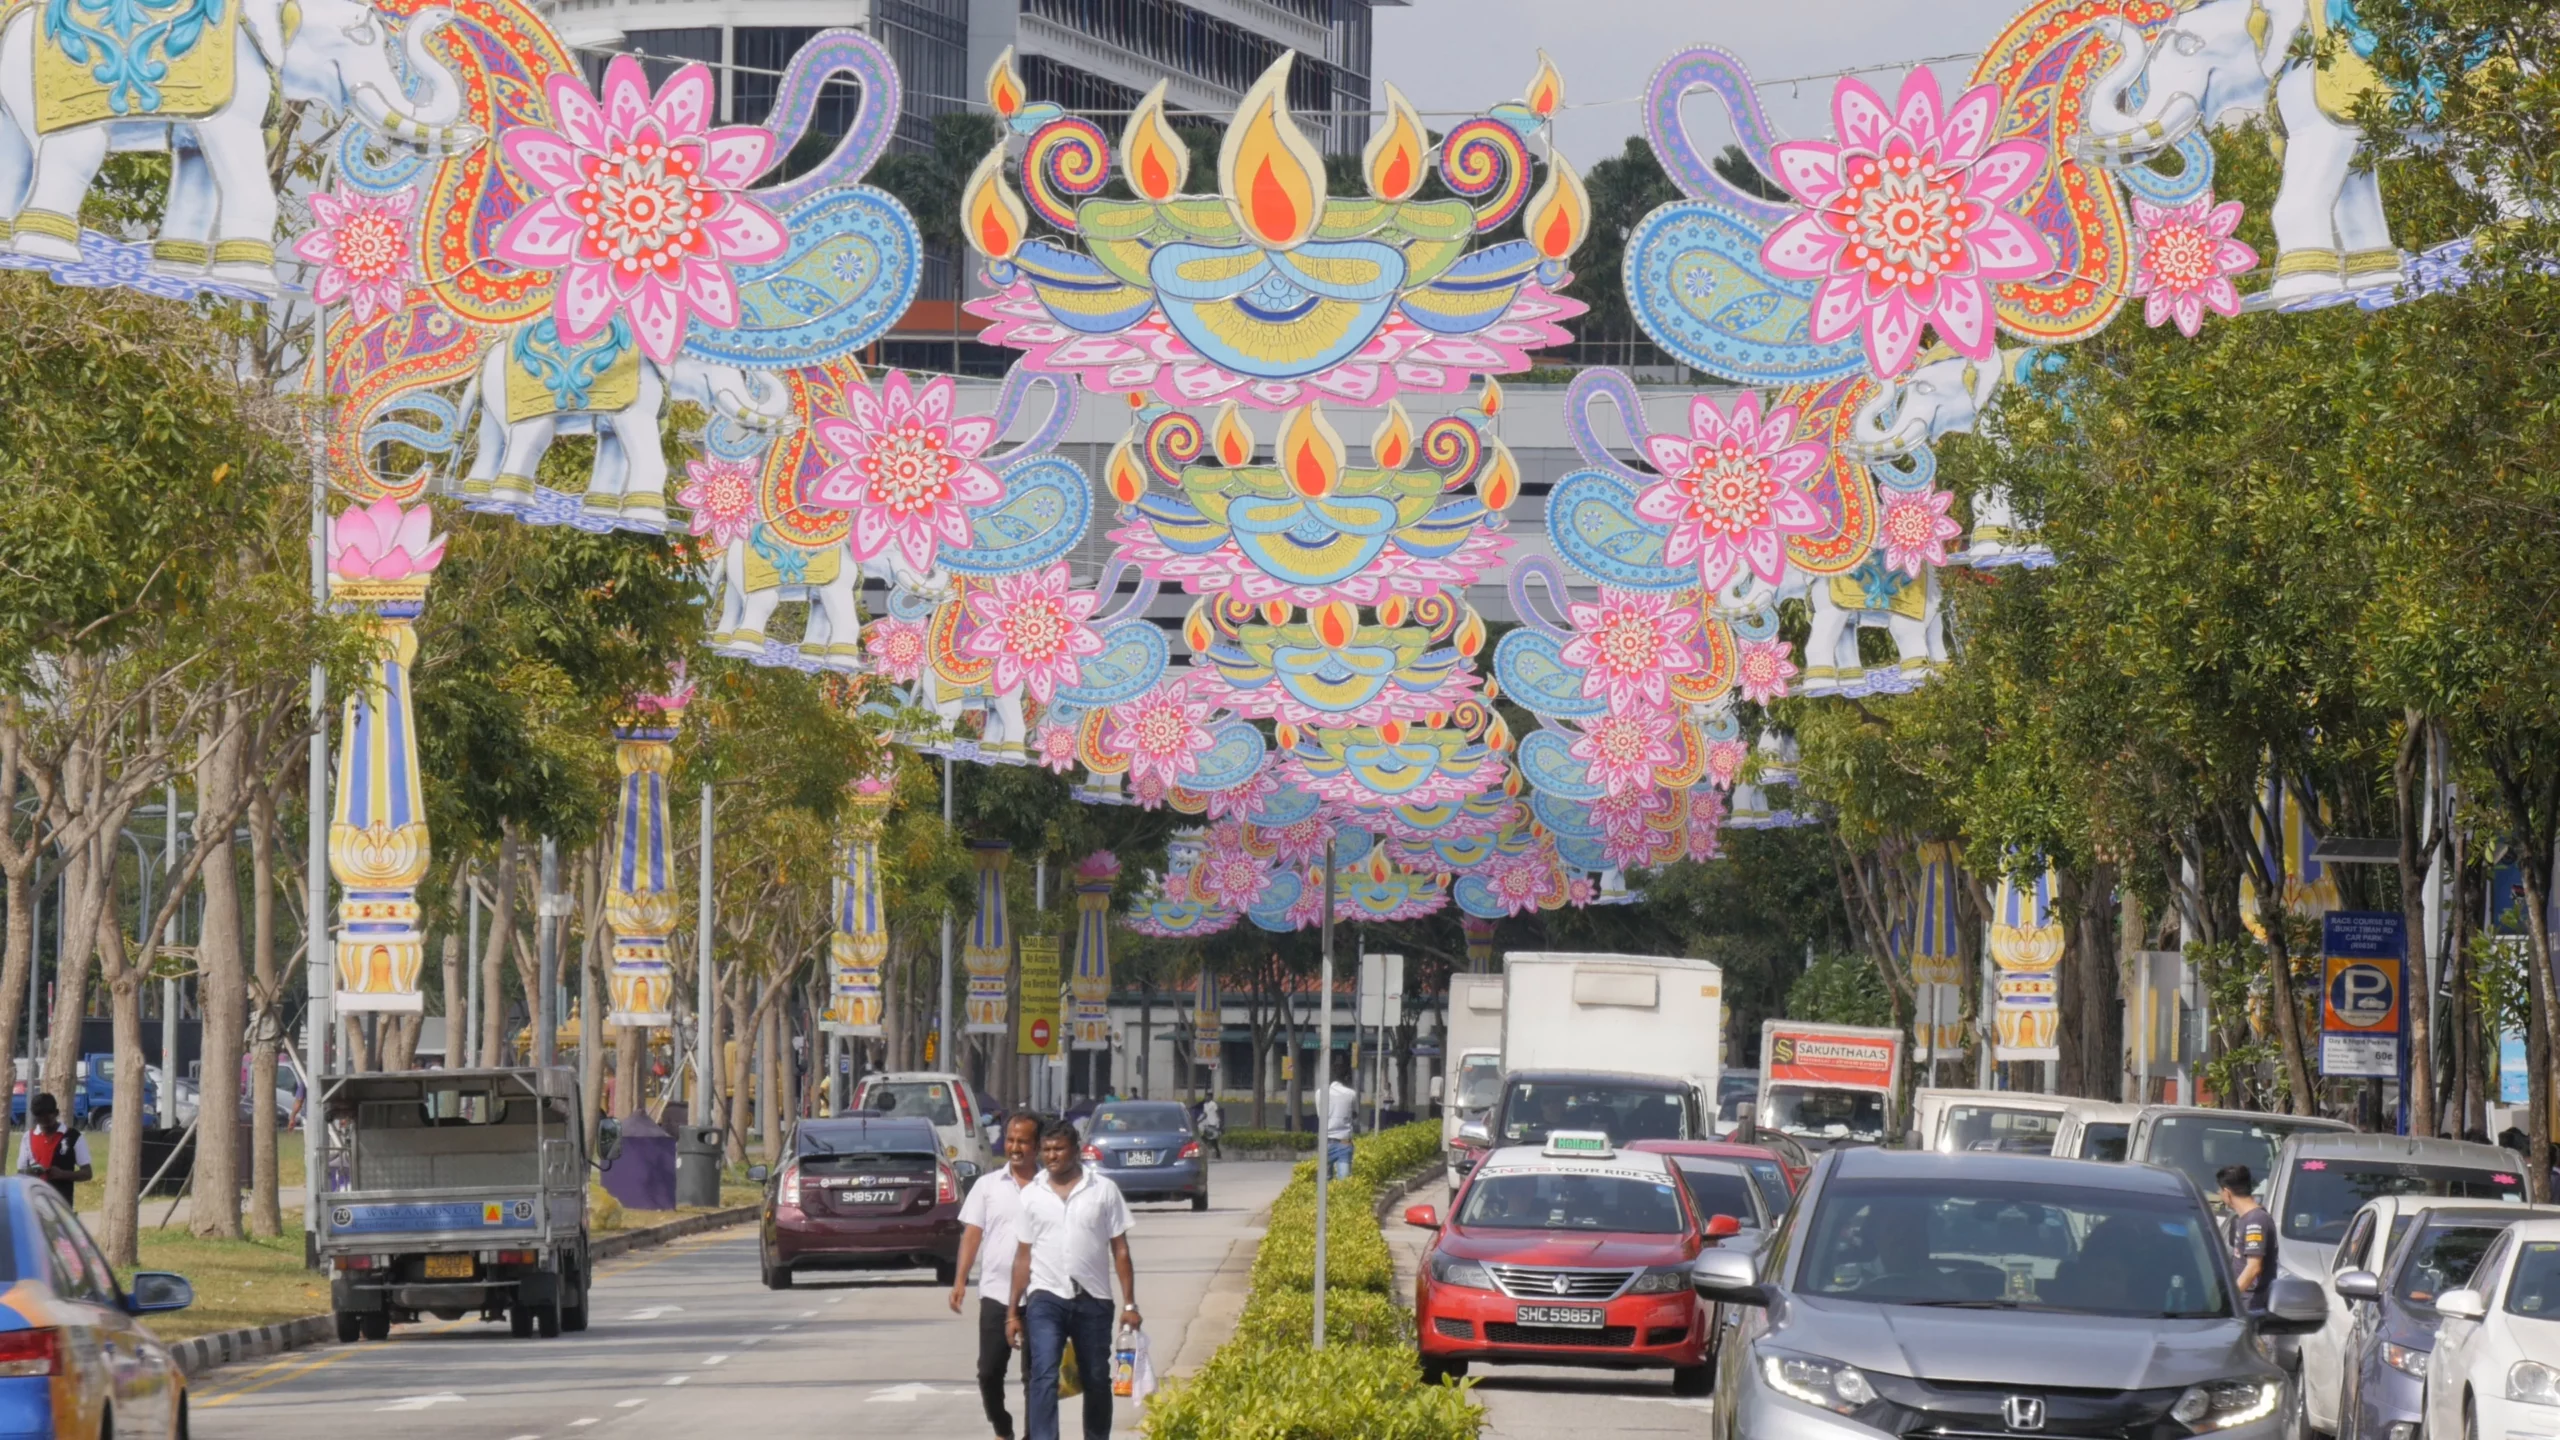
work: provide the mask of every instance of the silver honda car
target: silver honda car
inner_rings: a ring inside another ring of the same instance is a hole
[[[2264,1315],[2236,1306],[2224,1247],[2201,1198],[2183,1174],[2151,1167],[1993,1154],[1942,1154],[1858,1148],[1823,1155],[1774,1241],[1756,1253],[1709,1249],[1695,1264],[1696,1289],[1723,1310],[1713,1422],[1726,1440],[2018,1439],[2023,1436],[2157,1440],[2208,1434],[2233,1440],[2275,1440],[2288,1382],[2261,1339],[2317,1329],[2323,1298],[2315,1285],[2276,1278]]]

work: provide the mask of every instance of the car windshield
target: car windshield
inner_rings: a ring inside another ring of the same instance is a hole
[[[1758,1207],[1754,1203],[1754,1184],[1737,1165],[1727,1162],[1683,1158],[1673,1162],[1701,1218],[1728,1214],[1747,1228],[1758,1228],[1760,1223]]]
[[[874,1081],[865,1087],[859,1108],[870,1113],[922,1119],[941,1126],[956,1125],[959,1121],[953,1094],[949,1083],[934,1081]]]
[[[2140,1318],[2208,1318],[2228,1314],[2212,1228],[2204,1214],[2185,1198],[2073,1186],[1932,1180],[1835,1180],[1822,1194],[1801,1273],[1804,1292],[1890,1304],[2041,1310]]]
[[[1091,1132],[1097,1134],[1189,1134],[1189,1126],[1186,1113],[1181,1106],[1167,1103],[1107,1105],[1096,1111],[1091,1122]]]
[[[2264,1178],[2273,1174],[2277,1150],[2287,1136],[2309,1127],[2289,1125],[2278,1119],[2230,1115],[2175,1114],[2158,1117],[2147,1132],[2145,1161],[2182,1171],[2206,1197],[2218,1197],[2217,1172],[2230,1165],[2246,1165],[2254,1177]],[[2352,1206],[2338,1216],[2341,1226]]]
[[[2433,1226],[2419,1232],[2398,1271],[2393,1292],[2402,1303],[2430,1307],[2440,1293],[2467,1286],[2482,1256],[2506,1227],[2501,1224],[2476,1222]]]
[[[1466,1190],[1458,1225],[1470,1228],[1580,1231],[1645,1234],[1678,1234],[1689,1224],[1669,1178],[1655,1180],[1634,1176],[1536,1171],[1492,1171],[1479,1174]]]
[[[1766,1114],[1756,1117],[1756,1125],[1811,1139],[1847,1139],[1881,1143],[1885,1125],[1885,1097],[1877,1091],[1781,1086],[1772,1088]]]
[[[2526,1200],[2522,1175],[2514,1171],[2459,1165],[2435,1165],[2335,1158],[2299,1158],[2285,1193],[2281,1230],[2282,1236],[2330,1246],[2342,1240],[2352,1215],[2367,1201],[2384,1195],[2416,1195],[2522,1204]]]
[[[1784,1215],[1791,1205],[1791,1194],[1782,1168],[1776,1161],[1751,1161],[1749,1168],[1762,1193],[1766,1210],[1772,1216]]]
[[[923,1127],[893,1127],[803,1124],[795,1134],[793,1149],[804,1173],[830,1175],[892,1175],[909,1178],[933,1179],[939,1145]]]
[[[1604,1083],[1517,1080],[1513,1082],[1503,1103],[1501,1145],[1542,1145],[1553,1131],[1597,1131],[1621,1145],[1644,1139],[1686,1139],[1686,1108],[1681,1093],[1656,1087]]]
[[[1457,1103],[1461,1111],[1477,1114],[1490,1110],[1499,1098],[1502,1069],[1499,1055],[1476,1054],[1463,1057],[1455,1086]]]
[[[2130,1127],[2127,1123],[2093,1122],[2083,1126],[2079,1158],[2102,1161],[2121,1162],[2126,1158]]]
[[[2530,1242],[2521,1247],[2508,1287],[2505,1308],[2508,1313],[2546,1319],[2560,1318],[2560,1242]]]
[[[2050,1154],[2058,1131],[2060,1117],[2051,1111],[2005,1108],[1993,1105],[1971,1104],[1949,1107],[1944,1125],[1949,1151]]]

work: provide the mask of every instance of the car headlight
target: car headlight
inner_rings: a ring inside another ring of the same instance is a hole
[[[1683,1266],[1659,1266],[1649,1268],[1640,1274],[1629,1287],[1628,1294],[1660,1294],[1686,1292],[1692,1288],[1692,1276],[1688,1268]]]
[[[2386,1342],[2382,1347],[2382,1357],[2387,1365],[2405,1374],[2423,1379],[2426,1374],[2431,1351],[2416,1349]]]
[[[1458,1287],[1490,1291],[1496,1288],[1483,1265],[1475,1261],[1434,1254],[1431,1258],[1431,1269],[1435,1283]]]
[[[1861,1371],[1845,1362],[1765,1350],[1759,1355],[1763,1380],[1773,1389],[1793,1399],[1844,1414],[1853,1413],[1876,1399],[1876,1392]]]
[[[2541,1363],[2528,1360],[2516,1362],[2508,1373],[2505,1395],[2510,1401],[2547,1406],[2560,1406],[2560,1371]]]
[[[2252,1377],[2212,1382],[2188,1388],[2171,1407],[2170,1416],[2194,1431],[2213,1431],[2250,1423],[2276,1413],[2282,1394],[2282,1380]]]

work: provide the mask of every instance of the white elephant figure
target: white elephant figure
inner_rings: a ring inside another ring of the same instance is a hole
[[[609,328],[573,347],[560,344],[555,320],[547,316],[517,327],[485,356],[463,407],[479,406],[477,454],[463,487],[467,499],[499,505],[530,506],[534,501],[536,468],[558,433],[594,433],[599,443],[582,507],[590,515],[614,518],[619,527],[661,534],[667,526],[665,491],[668,469],[659,435],[669,401],[686,399],[751,430],[777,430],[792,418],[790,391],[777,374],[699,360],[683,353],[665,367],[639,353],[626,324],[617,318]]]
[[[1990,361],[1974,361],[1937,346],[1901,380],[1883,382],[1853,418],[1853,438],[1840,447],[1850,458],[1872,463],[1905,457],[1949,435],[1981,432],[1990,405],[2016,360],[2011,352],[2000,352]],[[2053,555],[2020,526],[2007,490],[1997,487],[1976,492],[1971,503],[1973,522],[1966,549],[1954,558],[1975,567],[2050,563]]]
[[[111,150],[171,150],[174,169],[163,226],[153,249],[155,268],[276,293],[273,241],[278,213],[264,128],[276,96],[359,118],[395,142],[437,153],[466,148],[486,137],[463,122],[464,88],[427,42],[453,15],[444,9],[424,10],[400,24],[359,0],[126,0],[137,23],[97,19],[80,4],[0,6],[0,230],[18,254],[63,261],[79,259],[79,209],[95,174]],[[401,79],[404,67],[423,93],[413,97]]]
[[[2392,240],[2373,165],[2357,163],[2366,137],[2351,119],[2356,100],[2383,82],[2334,29],[2330,0],[2208,0],[2180,12],[2152,42],[2119,16],[2094,22],[2122,51],[2120,60],[2093,83],[2085,108],[2088,129],[2072,143],[2082,157],[2115,166],[2142,163],[2204,127],[2265,110],[2271,96],[2284,136],[2280,185],[2270,216],[2278,244],[2269,296],[2278,303],[2315,295],[2404,283],[2404,256]],[[2126,104],[2138,80],[2148,84],[2140,106]],[[2489,191],[2510,208],[2494,182]]]
[[[1926,568],[1917,580],[1886,565],[1880,550],[1843,575],[1814,576],[1790,562],[1782,583],[1772,586],[1746,571],[1714,597],[1713,611],[1729,617],[1753,615],[1787,599],[1804,599],[1811,618],[1796,694],[1810,696],[1905,692],[1914,688],[1949,658],[1942,614],[1942,596],[1935,568]],[[1888,631],[1897,650],[1895,663],[1870,669],[1859,657],[1858,633],[1865,628]]]
[[[761,658],[767,644],[767,628],[778,605],[785,600],[808,602],[809,611],[799,648],[803,657],[826,669],[849,673],[862,670],[861,623],[858,596],[863,571],[841,541],[813,548],[793,545],[759,522],[747,536],[730,541],[719,565],[720,616],[707,642],[714,651],[750,659]]]
[[[972,711],[983,711],[983,725],[976,745],[982,756],[1005,761],[1028,759],[1028,728],[1021,689],[998,691],[985,684],[961,685],[942,672],[929,654],[917,680],[917,699],[936,714],[945,729],[956,733],[960,717]],[[901,582],[917,594],[942,597],[941,604],[960,603],[945,571],[938,568],[922,577],[908,577]]]

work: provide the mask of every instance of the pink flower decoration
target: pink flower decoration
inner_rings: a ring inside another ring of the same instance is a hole
[[[1962,526],[1949,515],[1954,498],[1951,493],[1935,491],[1902,492],[1885,490],[1878,530],[1887,565],[1917,579],[1925,567],[1942,567],[1948,563],[1948,543],[1962,536]]]
[[[390,582],[428,575],[439,565],[445,551],[445,537],[432,534],[433,520],[430,504],[422,503],[405,510],[395,501],[385,498],[340,513],[329,522],[328,550],[331,574],[342,580]]]
[[[2181,205],[2164,208],[2137,197],[2132,202],[2136,226],[2134,279],[2127,294],[2145,298],[2144,321],[2155,328],[2173,319],[2183,335],[2193,339],[2199,332],[2205,308],[2228,317],[2239,314],[2241,299],[2231,277],[2254,269],[2259,257],[2253,248],[2232,238],[2245,212],[2241,201],[2216,204],[2210,190]]]
[[[1764,704],[1789,694],[1789,682],[1800,673],[1793,661],[1788,643],[1781,638],[1742,643],[1737,658],[1737,671],[1740,691],[1746,700]]]
[[[1251,905],[1273,873],[1262,860],[1240,849],[1213,848],[1205,854],[1192,873],[1192,891],[1201,901],[1234,909],[1244,909]]]
[[[1574,907],[1582,907],[1590,905],[1596,897],[1596,886],[1590,876],[1577,874],[1567,884],[1567,902]]]
[[[1078,732],[1076,727],[1050,722],[1039,727],[1032,736],[1032,748],[1039,764],[1054,773],[1064,774],[1073,768],[1078,758]]]
[[[1836,141],[1788,141],[1772,147],[1777,180],[1807,211],[1784,222],[1763,245],[1762,260],[1775,275],[1821,281],[1811,303],[1810,338],[1825,345],[1859,330],[1874,374],[1899,376],[1916,350],[1925,323],[1959,354],[1978,360],[1992,356],[1996,338],[1990,282],[2034,280],[2052,272],[2057,265],[2048,239],[2002,206],[2021,195],[2043,172],[2049,149],[2032,139],[1993,143],[2002,98],[1996,84],[1976,86],[1945,108],[1936,74],[1922,65],[1909,72],[1890,111],[1876,90],[1856,78],[1842,78],[1833,95]]]
[[[755,126],[708,128],[718,94],[709,70],[698,63],[679,68],[652,102],[642,64],[630,56],[616,56],[606,69],[601,103],[574,70],[548,78],[547,97],[557,130],[522,124],[504,132],[504,161],[540,198],[510,219],[493,244],[497,257],[522,267],[563,271],[553,308],[563,342],[578,343],[602,329],[617,311],[629,318],[643,353],[664,364],[680,350],[691,316],[723,330],[739,323],[739,308],[732,267],[776,259],[789,240],[779,220],[745,195],[775,157],[772,133]]]
[[[995,437],[996,423],[989,417],[952,418],[956,387],[950,377],[936,377],[917,388],[904,373],[892,371],[878,393],[857,382],[844,387],[847,417],[822,417],[812,429],[827,449],[846,458],[817,478],[807,498],[812,505],[855,514],[850,550],[857,560],[871,560],[894,542],[913,571],[932,570],[938,543],[966,549],[973,541],[969,508],[989,504],[1002,494],[1001,482],[978,458]]]
[[[1552,900],[1560,901],[1567,895],[1558,867],[1552,855],[1543,846],[1520,854],[1504,856],[1486,867],[1478,876],[1508,914],[1516,915],[1536,909]]]
[[[1059,686],[1073,686],[1081,677],[1080,657],[1101,653],[1105,642],[1087,622],[1101,600],[1098,594],[1071,590],[1067,565],[1058,562],[1043,570],[999,577],[991,588],[970,590],[965,600],[978,623],[962,646],[969,655],[993,659],[993,688],[1000,693],[1021,688],[1046,705]]]
[[[1266,800],[1280,789],[1278,778],[1267,767],[1257,770],[1247,781],[1223,790],[1206,792],[1202,797],[1209,817],[1214,820],[1234,818],[1239,820],[1260,812]]]
[[[1701,862],[1721,856],[1721,831],[1726,814],[1726,804],[1721,793],[1710,789],[1693,789],[1689,794],[1688,827],[1688,857]]]
[[[1648,787],[1643,789],[1611,794],[1590,802],[1589,815],[1606,836],[1641,836],[1653,818],[1669,809],[1670,795],[1658,788]]]
[[[1111,712],[1112,726],[1104,741],[1109,748],[1130,756],[1130,771],[1143,799],[1147,782],[1153,781],[1160,791],[1197,771],[1199,754],[1214,747],[1215,740],[1205,724],[1212,706],[1190,698],[1188,687],[1178,680],[1159,685]]]
[[[1288,866],[1297,866],[1321,861],[1326,838],[1336,833],[1338,823],[1330,814],[1320,811],[1314,815],[1277,828],[1254,827],[1253,834],[1270,848],[1277,863]]]
[[[1586,697],[1604,696],[1612,711],[1668,705],[1667,679],[1670,674],[1686,673],[1702,663],[1696,652],[1683,642],[1697,626],[1698,614],[1693,608],[1675,606],[1665,595],[1603,588],[1598,604],[1568,603],[1568,615],[1578,634],[1560,650],[1565,664],[1583,669],[1581,694]]]
[[[1706,769],[1710,782],[1719,789],[1730,789],[1736,783],[1749,754],[1749,746],[1744,741],[1729,739],[1710,742],[1707,748]]]
[[[1762,417],[1757,394],[1745,394],[1729,415],[1703,394],[1691,400],[1689,435],[1650,435],[1643,441],[1646,454],[1662,478],[1640,493],[1635,508],[1642,517],[1669,527],[1662,558],[1665,565],[1678,566],[1695,559],[1703,588],[1719,590],[1742,564],[1773,585],[1785,572],[1784,536],[1822,532],[1830,522],[1801,486],[1815,474],[1829,452],[1822,439],[1795,440],[1798,410],[1784,405]]]
[[[414,251],[408,228],[418,198],[414,186],[383,195],[369,195],[342,187],[332,195],[315,193],[308,198],[315,226],[294,243],[294,254],[321,267],[310,288],[314,302],[324,306],[345,298],[358,325],[400,308],[415,272]]]
[[[912,622],[898,619],[882,619],[872,623],[865,629],[864,644],[878,672],[899,683],[912,682],[920,674],[926,658],[926,636],[922,627]]]
[[[691,460],[686,467],[689,483],[678,492],[678,503],[689,510],[689,534],[708,537],[722,548],[747,537],[757,520],[756,489],[760,471],[753,460],[714,458]]]
[[[1656,767],[1679,762],[1680,750],[1671,738],[1673,723],[1670,715],[1659,711],[1638,711],[1606,715],[1588,722],[1568,749],[1571,755],[1586,762],[1590,778],[1614,795],[1653,786]]]
[[[1304,870],[1298,897],[1284,910],[1283,919],[1294,928],[1307,928],[1320,925],[1324,917],[1324,878],[1321,868]]]

